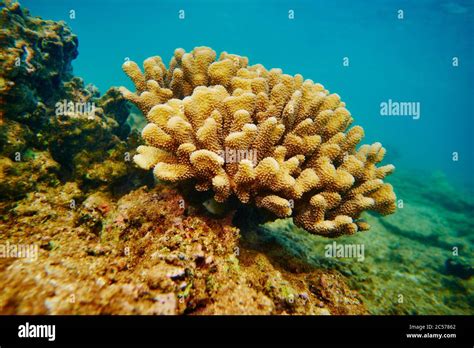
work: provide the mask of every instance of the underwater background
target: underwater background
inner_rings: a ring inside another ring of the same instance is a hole
[[[371,314],[474,314],[473,252],[474,242],[474,143],[473,139],[474,53],[473,33],[474,1],[249,1],[145,1],[105,0],[97,1],[25,0],[20,2],[35,16],[53,20],[64,20],[79,38],[79,55],[73,62],[74,74],[95,85],[104,94],[111,85],[133,87],[120,67],[127,57],[139,63],[150,56],[159,55],[167,62],[176,48],[181,47],[188,51],[197,46],[210,46],[218,53],[225,51],[249,57],[249,64],[261,63],[267,68],[280,68],[287,74],[300,74],[324,85],[330,92],[339,94],[357,123],[365,129],[364,143],[380,141],[388,151],[384,163],[393,163],[397,169],[389,179],[400,201],[397,213],[384,218],[366,213],[366,218],[372,226],[371,231],[337,239],[337,243],[357,243],[365,245],[365,261],[354,259],[329,259],[324,256],[324,246],[333,241],[307,234],[284,219],[269,224],[247,239],[271,240],[285,247],[288,252],[318,267],[338,270],[349,279],[349,284],[360,293]],[[409,116],[381,116],[381,103],[390,101],[420,103],[419,119]],[[185,18],[179,19],[179,10],[184,10]],[[70,10],[75,10],[75,19],[70,18]],[[294,19],[289,19],[290,10],[294,11]],[[460,255],[453,255],[453,247]]]
[[[125,86],[133,90],[131,82],[120,69],[125,57],[140,63],[149,56],[160,55],[166,63],[176,48],[181,47],[188,51],[197,46],[210,46],[217,52],[225,51],[249,57],[250,64],[260,63],[268,68],[278,67],[288,74],[299,74],[322,84],[330,91],[340,95],[357,122],[366,130],[366,142],[380,141],[388,150],[387,163],[395,162],[398,168],[432,172],[441,169],[454,180],[470,185],[474,163],[472,133],[473,121],[474,67],[472,61],[474,57],[473,30],[473,1],[352,1],[348,0],[324,1],[167,1],[139,0],[133,4],[125,0],[105,0],[99,1],[36,0],[21,2],[35,14],[52,20],[64,20],[79,38],[79,56],[73,63],[74,73],[97,86],[103,94],[111,86]],[[380,103],[390,100],[421,103],[420,119],[415,120],[410,117],[380,116]],[[452,152],[458,152],[460,161],[452,162]],[[452,57],[459,57],[459,66],[453,68]],[[71,8],[76,11],[76,19],[68,19]],[[180,20],[178,16],[180,10],[184,10],[185,20]],[[404,10],[403,19],[398,19],[398,9]],[[343,57],[349,58],[349,66],[343,66]],[[289,10],[294,10],[294,19],[289,21]]]

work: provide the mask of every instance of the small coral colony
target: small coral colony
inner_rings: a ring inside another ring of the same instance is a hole
[[[363,211],[370,210],[384,215],[394,213],[396,198],[391,185],[382,180],[395,170],[393,165],[376,166],[384,159],[385,150],[380,143],[357,146],[365,134],[361,126],[350,127],[353,119],[338,95],[330,93],[320,84],[305,79],[300,75],[290,76],[277,69],[266,70],[261,64],[249,66],[247,58],[223,52],[217,61],[215,51],[206,47],[198,47],[189,53],[177,48],[167,70],[160,57],[150,57],[144,61],[144,73],[134,61],[127,61],[122,68],[136,86],[135,94],[122,86],[121,94],[141,110],[149,122],[141,133],[147,145],[140,145],[134,158],[137,165],[146,170],[153,169],[154,176],[159,180],[176,183],[192,182],[196,191],[212,191],[216,202],[223,202],[236,197],[241,204],[253,205],[270,213],[276,218],[293,217],[295,224],[314,234],[332,237],[368,230],[371,226],[360,217]]]

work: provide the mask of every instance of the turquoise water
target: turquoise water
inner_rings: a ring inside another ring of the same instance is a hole
[[[270,1],[219,1],[83,0],[79,2],[66,0],[26,0],[21,3],[34,14],[50,19],[66,21],[79,37],[79,56],[73,63],[74,73],[104,92],[111,86],[132,85],[120,67],[126,57],[139,62],[152,55],[161,55],[167,63],[175,48],[182,47],[188,51],[196,46],[207,45],[218,52],[225,51],[248,56],[251,64],[261,63],[268,68],[277,67],[290,74],[300,73],[305,77],[321,83],[331,91],[341,95],[355,119],[366,131],[366,142],[381,141],[388,150],[387,158],[399,168],[429,171],[443,170],[454,180],[472,186],[472,171],[474,167],[474,143],[472,139],[474,82],[473,1]],[[409,116],[380,116],[380,103],[390,100],[401,102],[420,102],[420,117],[416,120]],[[452,161],[452,152],[459,152],[459,161]],[[178,16],[180,10],[185,10],[185,20],[180,20]],[[458,66],[453,68],[452,57],[458,57]],[[70,9],[75,11],[76,19],[69,19]],[[342,65],[344,57],[349,58],[349,66]],[[290,10],[294,10],[294,20],[288,19]],[[398,19],[399,10],[403,10],[403,19]]]

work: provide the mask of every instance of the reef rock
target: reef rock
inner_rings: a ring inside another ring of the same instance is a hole
[[[284,251],[263,253],[241,243],[239,230],[231,225],[230,217],[218,220],[211,218],[186,203],[182,205],[183,197],[176,191],[160,186],[150,190],[143,188],[132,192],[115,201],[113,197],[101,194],[84,199],[76,185],[71,183],[56,189],[30,194],[18,202],[16,210],[1,214],[8,217],[0,227],[0,243],[5,244],[5,237],[10,243],[38,245],[38,253],[35,260],[24,258],[0,258],[0,313],[7,314],[366,314],[366,309],[356,292],[349,289],[343,276],[337,272],[317,270],[288,255]],[[73,208],[70,204],[71,200],[84,201]],[[100,225],[93,223],[94,219],[102,221]]]
[[[57,22],[30,16],[17,2],[5,1],[0,10],[0,19],[2,23],[0,58],[0,158],[3,170],[9,169],[9,185],[0,185],[0,198],[12,197],[12,191],[16,191],[16,196],[20,196],[33,189],[43,177],[35,174],[30,178],[17,174],[27,170],[28,153],[42,152],[56,162],[58,166],[55,171],[56,180],[73,180],[79,182],[84,190],[99,188],[123,191],[122,186],[140,186],[145,176],[136,169],[132,161],[134,149],[140,143],[137,134],[131,133],[127,121],[130,111],[128,103],[116,88],[111,88],[102,97],[93,85],[84,86],[83,80],[72,75],[72,60],[78,56],[78,39],[64,22]],[[15,182],[15,177],[22,181]]]

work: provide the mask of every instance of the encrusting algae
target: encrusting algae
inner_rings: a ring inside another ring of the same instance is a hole
[[[338,95],[329,93],[322,85],[305,79],[300,75],[290,76],[277,69],[267,70],[261,65],[248,66],[248,58],[223,52],[216,62],[216,52],[206,47],[198,47],[189,53],[177,48],[167,70],[160,57],[152,57],[145,60],[143,73],[136,63],[129,61],[123,65],[123,69],[136,86],[135,94],[123,87],[119,90],[125,98],[137,105],[149,122],[141,133],[148,146],[139,146],[134,160],[142,169],[152,169],[156,179],[171,182],[180,182],[192,180],[197,191],[213,190],[215,200],[222,203],[234,195],[242,204],[252,203],[271,212],[278,218],[293,217],[295,224],[314,234],[332,237],[368,230],[370,226],[359,217],[364,210],[372,210],[384,215],[394,213],[396,198],[391,185],[383,182],[384,178],[395,170],[393,165],[376,166],[384,159],[385,150],[380,143],[357,146],[365,134],[361,126],[349,127],[353,119]]]

